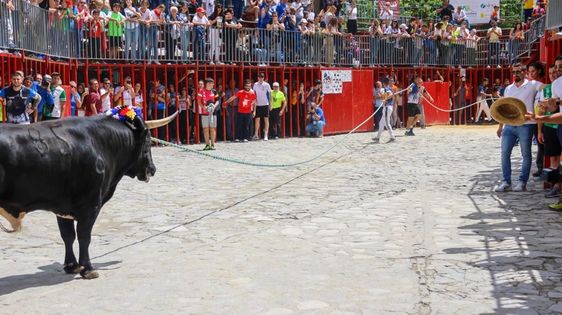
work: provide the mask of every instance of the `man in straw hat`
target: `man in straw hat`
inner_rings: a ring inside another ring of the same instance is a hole
[[[503,192],[511,190],[511,154],[517,140],[519,140],[523,160],[518,183],[513,187],[513,191],[519,192],[526,191],[526,184],[529,178],[531,168],[532,158],[531,150],[533,131],[533,126],[537,123],[531,120],[527,120],[521,125],[504,124],[500,123],[496,134],[501,138],[501,153],[502,181],[494,190],[497,192]],[[526,66],[519,63],[513,66],[514,82],[505,89],[504,96],[516,98],[523,102],[527,112],[533,112],[535,96],[543,84],[537,81],[530,81],[526,79]]]

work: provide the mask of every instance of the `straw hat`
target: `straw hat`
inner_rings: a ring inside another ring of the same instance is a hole
[[[512,97],[504,97],[497,100],[492,104],[491,109],[491,114],[494,119],[499,122],[507,125],[518,126],[525,124],[525,115],[527,111],[525,104],[519,99]]]

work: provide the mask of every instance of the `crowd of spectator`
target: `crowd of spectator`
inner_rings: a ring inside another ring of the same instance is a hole
[[[310,87],[306,89],[304,83],[295,82],[289,87],[287,79],[280,82],[273,82],[272,86],[266,81],[263,73],[258,74],[255,84],[249,79],[244,80],[242,90],[237,89],[237,81],[231,80],[225,88],[222,81],[216,82],[210,78],[198,81],[195,86],[193,73],[189,74],[183,84],[170,84],[165,87],[159,79],[149,82],[144,86],[139,82],[133,82],[132,77],[125,77],[122,83],[114,85],[109,78],[92,79],[86,84],[70,81],[67,91],[61,85],[62,81],[59,73],[30,76],[25,76],[23,72],[19,71],[12,74],[10,85],[0,91],[0,121],[19,124],[27,124],[70,116],[90,116],[102,114],[118,106],[131,106],[142,108],[146,119],[161,119],[178,111],[178,116],[171,124],[157,129],[154,136],[180,144],[196,141],[197,136],[201,135],[206,145],[204,150],[213,150],[217,139],[217,129],[220,139],[241,142],[275,139],[288,135],[321,137],[326,123],[322,108],[323,100],[322,85],[319,79]],[[6,117],[1,117],[2,112],[6,112]],[[66,108],[66,103],[70,104],[70,108]]]
[[[498,25],[502,20],[498,6],[490,12],[490,29],[481,28],[479,33],[470,22],[462,6],[455,8],[446,0],[436,11],[438,19],[425,20],[413,17],[406,21],[400,17],[394,17],[391,10],[380,12],[380,18],[374,20],[362,35],[358,29],[356,0],[344,1],[323,1],[322,10],[315,12],[312,0],[186,0],[182,2],[175,0],[129,0],[121,1],[97,0],[31,0],[25,4],[29,7],[36,6],[48,9],[51,15],[49,23],[65,31],[72,30],[73,35],[51,44],[56,51],[76,50],[77,56],[84,58],[112,60],[148,61],[153,63],[198,62],[213,64],[235,63],[248,63],[263,66],[270,64],[330,65],[421,64],[447,64],[452,65],[499,64],[506,61],[514,62],[519,54],[529,23],[519,23],[506,37]],[[19,22],[5,20],[5,31],[0,31],[0,46],[13,47],[15,25],[33,25],[33,14],[27,14]],[[530,0],[533,6],[528,18],[525,8],[525,22],[544,14],[544,3]],[[13,0],[2,0],[6,10],[16,10]]]

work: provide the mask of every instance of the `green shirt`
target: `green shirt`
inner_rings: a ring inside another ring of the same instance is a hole
[[[284,93],[280,91],[272,91],[272,109],[274,109],[281,108],[283,103],[286,99]]]
[[[109,21],[108,26],[108,36],[113,37],[118,37],[122,36],[124,32],[123,29],[123,25],[114,21]],[[109,17],[116,20],[117,21],[122,22],[124,19],[123,15],[119,12],[113,12],[113,10],[109,16]]]
[[[551,84],[549,84],[539,93],[542,93],[541,98],[541,100],[544,100],[548,99],[552,97],[552,89]],[[557,124],[548,123],[544,123],[544,126],[547,126],[555,129],[559,128]],[[545,116],[549,116],[555,113],[553,112],[545,112]]]

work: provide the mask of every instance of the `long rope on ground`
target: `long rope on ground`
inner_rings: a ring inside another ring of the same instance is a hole
[[[312,161],[316,160],[331,151],[343,142],[349,136],[375,116],[376,114],[382,107],[381,106],[369,116],[365,120],[359,124],[328,148],[311,158],[305,160],[289,163],[270,164],[250,162],[238,159],[220,156],[201,151],[196,150],[152,137],[152,141],[165,146],[174,147],[179,149],[183,152],[187,152],[219,160],[256,167],[277,168],[289,167],[296,166],[312,162]],[[408,90],[406,87],[405,89],[398,91],[393,94],[400,94]]]

